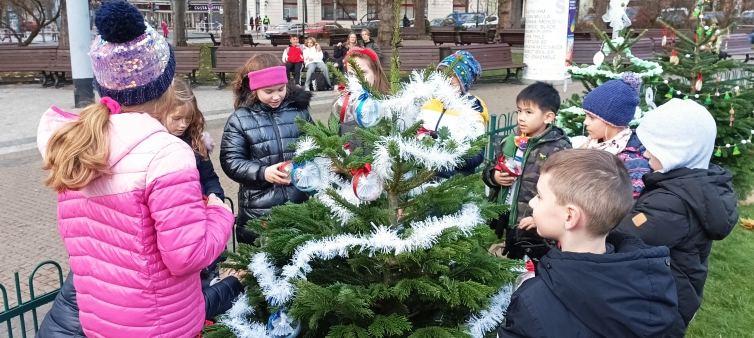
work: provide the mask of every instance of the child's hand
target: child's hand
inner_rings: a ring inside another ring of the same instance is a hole
[[[279,170],[280,166],[284,164],[284,162],[281,162],[274,165],[270,166],[265,169],[264,176],[265,180],[271,183],[276,184],[289,185],[290,181],[287,174]]]
[[[499,171],[495,171],[494,174],[494,178],[495,182],[502,186],[510,187],[513,183],[515,181],[515,177],[510,176],[507,172]]]
[[[230,207],[223,202],[225,201],[222,200],[213,193],[208,196],[207,206],[221,206],[232,213],[232,211]]]
[[[519,225],[519,229],[525,230],[529,230],[537,228],[533,218],[533,217],[529,216],[531,217],[526,217],[522,219]]]

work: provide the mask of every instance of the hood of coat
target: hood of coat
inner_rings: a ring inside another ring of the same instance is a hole
[[[290,89],[282,103],[276,109],[266,104],[259,102],[255,103],[251,108],[252,112],[258,110],[269,112],[276,112],[288,108],[299,110],[305,110],[309,108],[314,94],[301,88],[289,86]]]
[[[665,189],[682,198],[697,218],[709,237],[714,240],[721,240],[731,233],[738,221],[737,199],[733,188],[732,173],[714,164],[710,164],[709,169],[697,169],[681,168],[665,173],[656,172],[648,174],[644,177],[646,189],[653,190],[659,188]]]
[[[677,315],[677,295],[674,281],[670,272],[669,249],[665,247],[649,247],[638,238],[619,232],[612,232],[607,239],[608,252],[603,255],[566,252],[554,249],[549,251],[539,264],[537,270],[544,282],[567,309],[587,327],[604,337],[658,337],[667,330]]]

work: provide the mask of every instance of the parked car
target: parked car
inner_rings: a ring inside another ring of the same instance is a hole
[[[741,23],[747,25],[754,25],[754,10],[747,10],[749,11],[744,11],[741,15]]]
[[[670,8],[662,9],[660,14],[660,18],[667,23],[674,26],[678,26],[689,21],[690,13],[688,9],[680,7],[682,8]]]
[[[367,28],[370,32],[370,36],[374,38],[375,37],[377,37],[380,20],[373,20],[365,23],[362,22],[358,25],[352,25],[351,28],[351,32],[356,33],[358,36],[362,30]]]
[[[281,24],[280,24],[273,28],[266,31],[265,34],[265,38],[269,39],[271,35],[284,34],[288,34],[288,32],[293,24],[285,23]]]
[[[476,14],[469,15],[465,17],[462,26],[469,28],[474,27],[481,26],[485,25],[486,17],[485,15],[480,13],[476,13]]]
[[[333,32],[337,33],[338,30],[343,28],[340,24],[332,22],[318,22],[318,23],[307,25],[305,31],[308,36],[314,37],[318,39],[330,36]]]
[[[452,13],[448,15],[447,14],[446,19],[451,18],[455,20],[459,25],[463,25],[467,22],[476,23],[476,22],[483,23],[485,18],[485,13]]]

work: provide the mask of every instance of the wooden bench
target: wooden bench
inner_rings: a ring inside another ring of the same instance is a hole
[[[507,70],[507,74],[505,80],[509,79],[513,74],[518,81],[520,73],[527,65],[523,63],[517,64],[513,62],[511,47],[507,44],[503,43],[497,44],[478,45],[468,46],[460,46],[450,47],[451,51],[455,52],[459,50],[465,50],[472,54],[476,60],[480,63],[483,72],[487,70],[498,70],[503,69]]]
[[[13,72],[38,72],[43,74],[42,86],[50,86],[48,82],[49,78],[46,72],[56,58],[57,50],[57,46],[46,46],[44,47],[32,47],[0,48],[0,71]]]
[[[45,74],[45,82],[44,86],[50,86],[61,87],[68,83],[66,77],[66,73],[70,73],[72,70],[70,52],[70,48],[57,48],[55,58],[47,69],[47,74]]]
[[[222,88],[228,85],[226,77],[226,73],[235,73],[252,56],[256,54],[272,54],[277,57],[281,57],[286,47],[258,47],[250,49],[243,47],[219,47],[215,52],[215,64],[212,65],[212,70],[218,74],[219,82],[218,88]]]
[[[488,44],[488,37],[486,32],[479,30],[472,30],[470,29],[466,31],[459,31],[460,45],[469,45],[473,43],[484,44]]]
[[[339,43],[344,43],[347,41],[348,37],[349,34],[330,34],[328,45],[331,46],[337,45]]]
[[[201,51],[201,47],[174,47],[174,51],[176,63],[176,73],[187,73],[189,80],[189,84],[193,87],[197,85],[196,74],[200,67]]]
[[[415,69],[424,69],[430,64],[436,64],[440,62],[440,48],[435,46],[407,46],[399,48],[400,56],[400,71],[411,71]],[[383,57],[381,61],[381,64],[385,72],[389,72],[392,53],[392,49],[387,48],[383,50]]]
[[[525,29],[506,29],[499,32],[500,42],[508,44],[510,46],[524,46],[525,40]]]
[[[602,41],[586,41],[576,40],[574,43],[573,56],[572,61],[577,64],[593,64],[594,55],[602,48]],[[643,38],[632,47],[631,46],[631,51],[634,56],[645,60],[654,60],[656,47],[654,39]],[[611,62],[615,55],[616,54],[611,52],[610,55],[607,55],[604,62]],[[627,64],[631,62],[627,58],[622,61]]]
[[[214,46],[220,46],[221,43],[217,41],[216,40],[214,34],[210,33],[209,35]]]
[[[430,32],[432,40],[435,45],[441,45],[444,43],[452,43],[457,45],[460,41],[458,40],[457,35],[453,27],[433,27]]]
[[[754,54],[754,50],[751,48],[753,47],[747,35],[745,34],[732,34],[729,40],[723,40],[722,51],[726,53],[725,58],[731,57],[735,55],[745,55],[744,63],[746,63],[752,59],[749,54]]]
[[[241,34],[240,37],[242,44],[242,45],[246,45],[247,43],[250,47],[254,47],[258,45],[259,45],[259,43],[255,43],[253,39],[253,35],[251,34]]]
[[[418,28],[414,27],[405,27],[401,28],[401,35],[402,39],[407,40],[418,40],[419,38],[419,32]]]
[[[290,39],[291,35],[285,34],[275,34],[270,36],[271,45],[275,47],[279,45],[285,46],[289,46],[290,44]],[[304,43],[306,37],[303,35],[299,35],[299,43]]]

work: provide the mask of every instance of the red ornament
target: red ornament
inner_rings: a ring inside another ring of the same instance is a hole
[[[343,84],[339,84],[338,87],[338,91],[344,91],[346,88],[347,87]]]
[[[698,74],[696,79],[695,86],[696,91],[700,91],[702,88],[703,83],[702,82],[703,77],[702,74]]]

